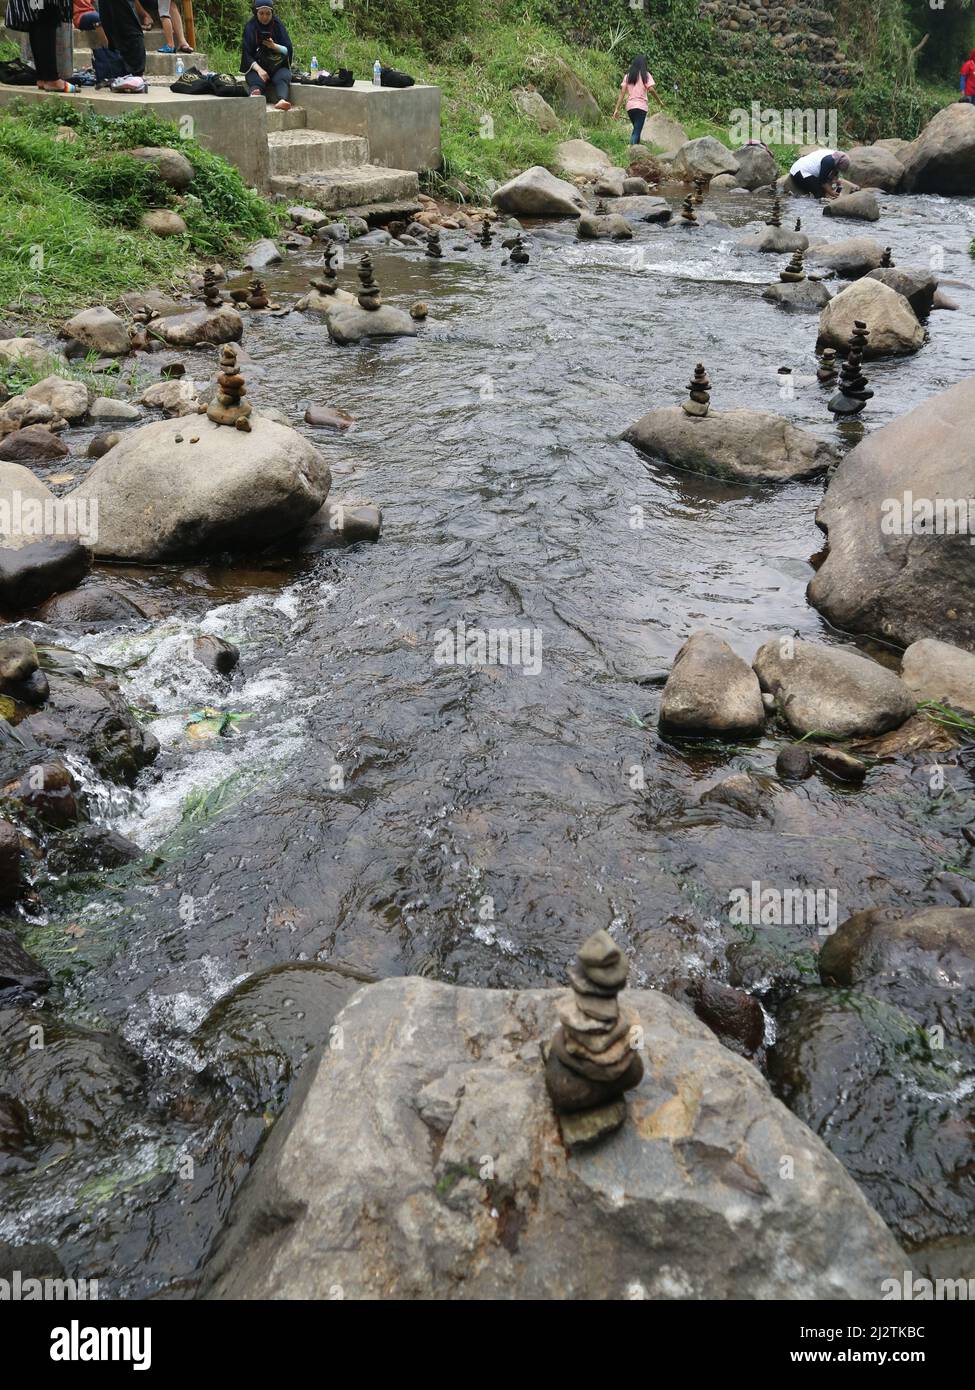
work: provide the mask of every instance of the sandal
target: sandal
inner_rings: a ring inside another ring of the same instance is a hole
[[[179,47],[176,51],[180,52],[178,53],[191,54],[197,51],[188,45],[184,45]]]
[[[57,84],[49,86],[38,83],[38,90],[45,92],[53,92],[59,94],[77,94],[80,89],[76,84],[63,80],[59,80]]]

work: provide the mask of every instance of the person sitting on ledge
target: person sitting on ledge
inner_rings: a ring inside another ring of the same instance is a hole
[[[818,149],[799,158],[789,170],[792,182],[797,191],[810,193],[813,197],[833,199],[840,195],[841,189],[836,179],[842,171],[850,167],[849,155],[837,150]]]
[[[73,27],[80,32],[86,32],[91,31],[93,36],[92,47],[108,47],[108,41],[95,5],[94,0],[73,0]]]
[[[272,94],[277,97],[275,109],[285,111],[292,109],[288,96],[292,75],[291,67],[293,46],[285,26],[275,15],[273,0],[254,0],[254,15],[246,24],[243,33],[241,67],[251,97],[264,96],[268,101]]]

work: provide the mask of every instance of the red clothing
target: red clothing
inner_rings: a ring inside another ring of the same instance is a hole
[[[73,0],[73,26],[77,28],[80,20],[83,15],[93,12],[97,12],[97,5],[94,0]]]
[[[961,69],[961,74],[965,79],[965,95],[969,97],[975,97],[975,62],[970,58]]]

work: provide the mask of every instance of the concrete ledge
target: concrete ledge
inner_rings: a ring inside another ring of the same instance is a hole
[[[71,96],[43,92],[33,88],[0,86],[0,105],[8,106],[19,100],[26,102],[49,101],[85,106],[100,115],[110,115],[132,110],[150,110],[161,118],[176,122],[185,138],[194,138],[203,146],[236,165],[247,182],[263,192],[268,186],[270,172],[264,101],[207,96],[189,97],[176,95],[164,87],[151,87],[146,95],[125,96],[121,94],[84,92]]]
[[[334,88],[297,84],[292,87],[292,98],[307,112],[307,128],[365,137],[368,141],[371,161],[394,169],[418,171],[439,168],[441,163],[440,124],[441,91],[438,87],[420,84],[408,89],[381,88],[361,80],[351,88]]]

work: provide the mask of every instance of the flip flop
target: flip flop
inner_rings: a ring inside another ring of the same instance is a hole
[[[51,92],[59,94],[77,94],[80,89],[78,86],[68,81],[60,80],[57,86],[43,86],[38,82],[38,90],[45,92]]]

